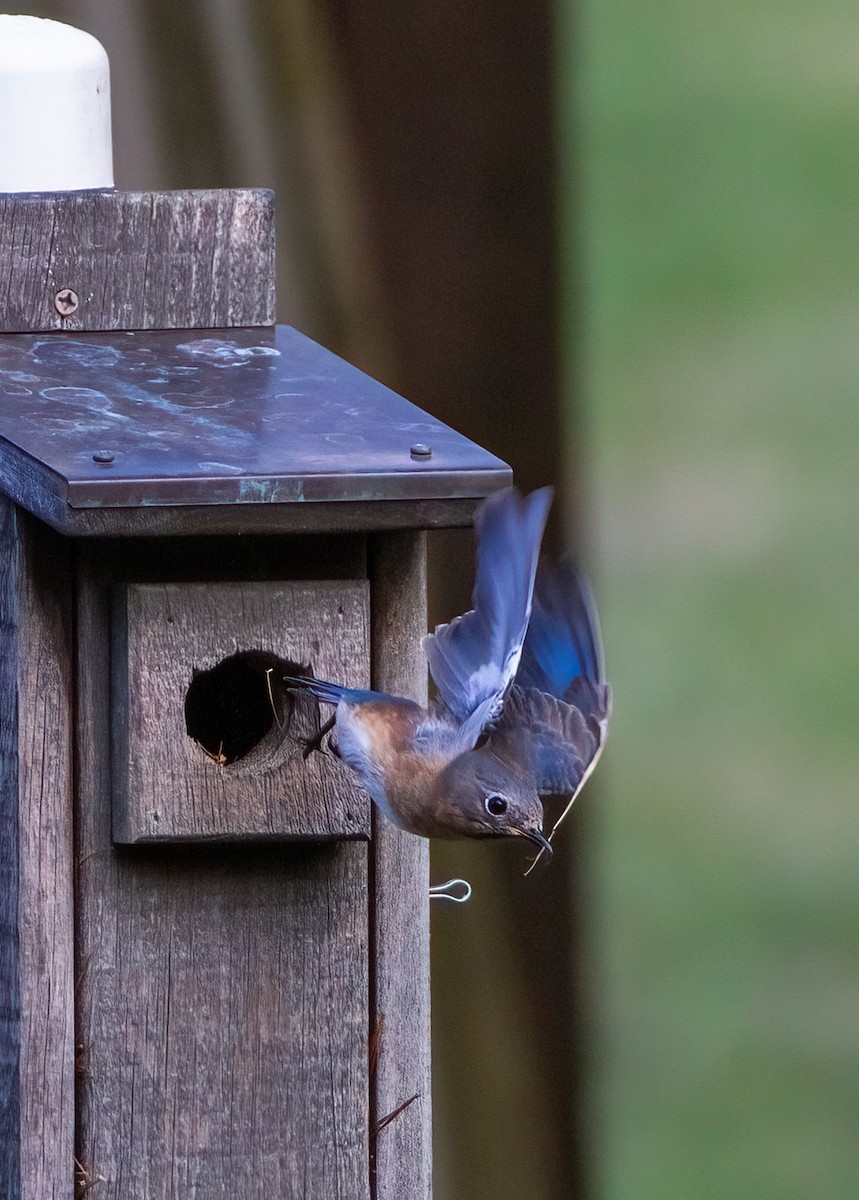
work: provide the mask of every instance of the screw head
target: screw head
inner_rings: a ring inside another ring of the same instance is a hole
[[[428,444],[422,443],[415,443],[410,449],[411,456],[416,459],[429,459],[432,455],[432,449]]]
[[[61,316],[66,317],[71,315],[79,308],[79,298],[77,293],[73,290],[69,288],[62,288],[56,295],[54,299],[54,304],[57,311]]]
[[[98,450],[91,455],[94,462],[104,465],[110,464],[114,461],[115,457],[114,453],[108,450]]]

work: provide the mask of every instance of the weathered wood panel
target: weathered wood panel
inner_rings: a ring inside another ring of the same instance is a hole
[[[85,1071],[79,1090],[79,1156],[103,1200],[216,1200],[227,1197],[332,1200],[368,1200],[367,1021],[368,963],[367,844],[358,842],[323,846],[111,846],[110,772],[106,730],[109,724],[110,590],[88,545],[83,547],[78,598],[78,881],[79,1029]]]
[[[223,701],[233,712],[205,750],[186,733],[185,699],[195,671],[208,671],[237,653],[261,651],[311,666],[314,674],[353,686],[366,685],[369,672],[369,584],[363,580],[334,581],[130,584],[116,588],[113,616],[112,742],[114,749],[113,831],[116,842],[219,839],[229,841],[267,837],[310,839],[370,836],[369,799],[357,789],[347,767],[330,755],[311,754],[305,762],[300,738],[312,735],[316,703],[297,696],[293,705],[278,683],[282,670],[273,669],[269,694],[261,666],[250,672],[253,695],[223,695]],[[249,753],[224,766],[209,755],[230,755],[231,746],[220,741],[248,715],[255,699],[263,701],[261,715],[271,726]],[[239,687],[235,673],[228,686]]]
[[[274,324],[274,195],[267,189],[238,189],[165,192],[86,191],[50,194],[0,194],[0,332],[77,331],[249,326]],[[57,306],[57,297],[68,291],[75,292],[75,306]]]
[[[375,1136],[374,1157],[375,1200],[429,1200],[431,1193],[432,1146],[430,1060],[429,842],[397,829],[375,810],[373,816],[373,979],[371,1013],[376,1037],[375,1072],[371,1109]],[[426,631],[426,534],[402,532],[375,536],[371,543],[373,687],[426,702],[427,668],[419,640]],[[385,1118],[409,1100],[413,1101],[391,1122],[379,1128]]]
[[[71,581],[68,554],[60,539],[0,498],[0,1191],[8,1200],[69,1200],[73,1191],[74,1112],[71,740]]]
[[[18,659],[19,579],[14,505],[0,500],[0,676],[0,860],[0,1177],[13,1200],[20,1196],[20,1065],[21,1009],[18,964],[19,951],[18,938],[20,887],[18,734]]]

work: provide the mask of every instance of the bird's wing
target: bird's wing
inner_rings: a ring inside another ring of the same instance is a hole
[[[568,802],[549,835],[550,842],[597,763],[606,739],[612,699],[610,686],[606,683],[600,632],[595,604],[583,576],[570,565],[542,566],[536,582],[533,610],[515,684],[501,714],[502,724],[520,724],[529,735],[540,794],[569,794]]]
[[[605,717],[608,700],[599,689],[606,683],[598,617],[593,597],[582,574],[570,562],[557,565],[542,565],[537,577],[532,614],[515,683],[522,688],[534,688],[575,705],[584,713]]]
[[[514,728],[524,733],[529,741],[538,790],[541,795],[568,795],[574,799],[595,766],[605,740],[610,696],[607,685],[601,685],[602,695],[592,697],[594,709],[604,712],[602,718],[593,712],[587,714],[575,705],[533,688],[521,688],[517,682],[512,689],[505,704],[499,729]]]
[[[506,694],[518,670],[531,612],[534,583],[542,535],[552,497],[552,488],[543,488],[524,498],[512,487],[491,495],[479,509],[475,523],[478,542],[476,574],[471,610],[425,636],[423,643],[429,667],[442,701],[460,725],[460,739],[463,749],[474,746],[487,725],[498,717]]]

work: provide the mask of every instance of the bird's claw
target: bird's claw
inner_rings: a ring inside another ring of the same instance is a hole
[[[303,742],[302,755],[304,762],[308,759],[311,753],[315,751],[320,753],[324,753],[323,741],[326,736],[330,734],[335,724],[336,718],[336,714],[324,723],[314,735]],[[329,750],[336,755],[336,747],[333,745],[329,735]]]

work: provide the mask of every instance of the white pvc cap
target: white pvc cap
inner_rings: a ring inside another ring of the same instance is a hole
[[[45,192],[113,187],[109,67],[106,51],[92,35],[59,22],[35,17],[0,14],[0,192]]]

